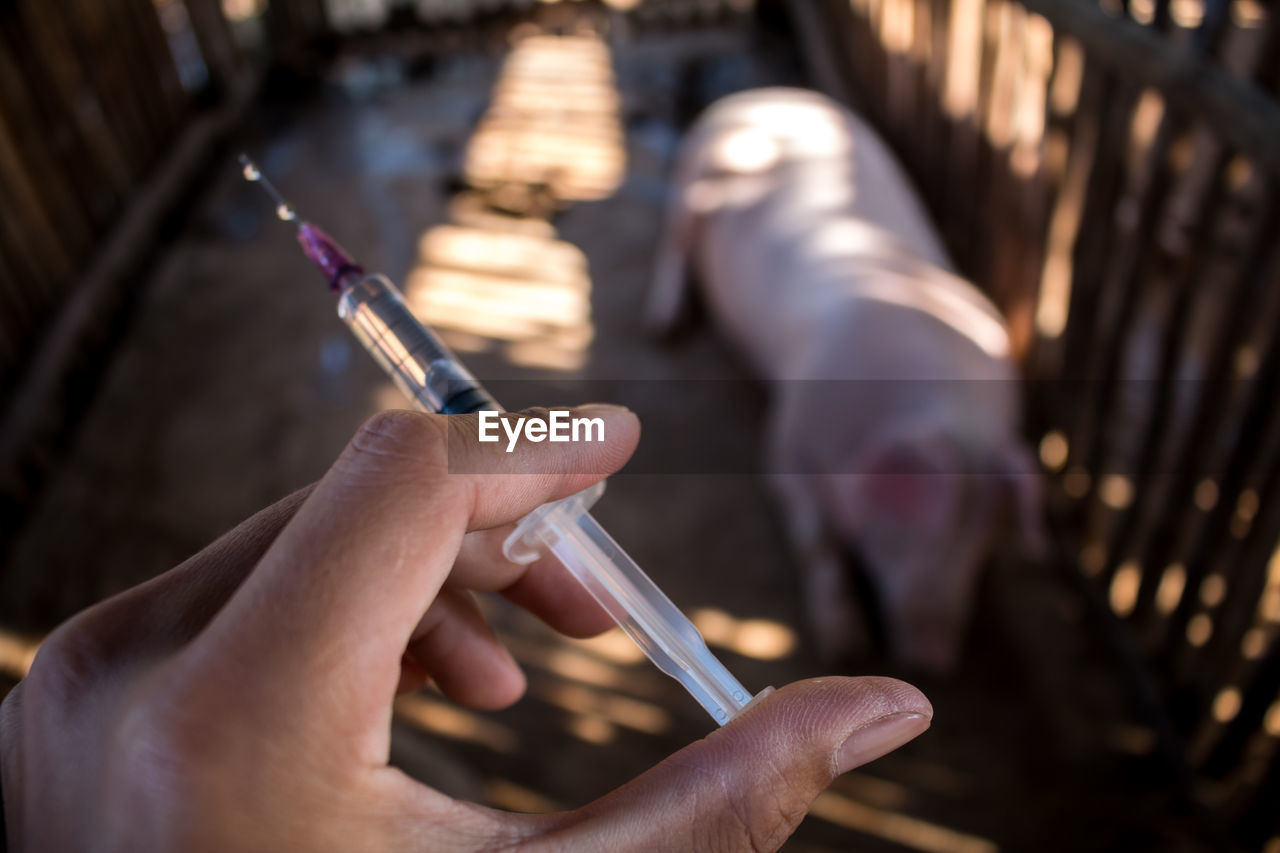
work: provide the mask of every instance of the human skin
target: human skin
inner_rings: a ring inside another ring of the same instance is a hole
[[[383,413],[365,424],[322,480],[255,515],[176,568],[73,617],[44,641],[28,677],[0,704],[0,768],[11,849],[20,851],[385,850],[773,850],[791,834],[816,796],[838,775],[910,740],[928,727],[933,709],[917,689],[885,678],[822,678],[789,685],[612,793],[577,810],[548,815],[512,814],[449,798],[387,765],[393,699],[431,679],[454,701],[479,710],[505,707],[520,698],[526,685],[517,664],[485,624],[470,593],[499,592],[563,632],[582,637],[608,629],[610,620],[552,558],[520,566],[501,558],[500,543],[509,526],[539,504],[577,492],[621,468],[639,441],[639,421],[625,408],[591,406],[574,414],[606,418],[605,442],[576,444],[522,443],[513,454],[476,441],[476,417]]]

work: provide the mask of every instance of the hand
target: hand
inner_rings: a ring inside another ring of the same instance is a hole
[[[531,816],[506,813],[450,799],[387,766],[393,697],[430,677],[455,701],[476,708],[500,708],[520,698],[525,682],[516,664],[484,623],[467,590],[499,591],[567,634],[591,634],[609,627],[608,618],[552,558],[522,567],[500,557],[501,530],[541,503],[577,492],[620,468],[638,443],[639,423],[627,410],[594,406],[588,414],[605,418],[607,442],[587,444],[522,443],[511,455],[500,445],[477,443],[475,417],[387,413],[369,420],[321,482],[264,510],[170,572],[79,614],[46,639],[27,678],[0,705],[0,767],[11,842],[14,850],[475,850],[517,845],[553,850],[774,849],[794,830],[814,798],[837,774],[886,753],[927,728],[932,708],[915,688],[889,679],[827,678],[790,685],[603,799],[570,813]]]

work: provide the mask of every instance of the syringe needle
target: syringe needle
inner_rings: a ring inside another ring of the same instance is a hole
[[[276,204],[276,214],[283,221],[302,224],[293,207],[264,175],[253,160],[245,153],[241,153],[238,159],[242,166],[242,173],[246,181],[258,184],[272,199]]]
[[[297,237],[304,254],[321,270],[335,292],[341,292],[347,279],[356,279],[365,275],[362,267],[354,260],[324,231],[299,217],[293,207],[276,188],[247,154],[241,153],[239,157],[243,176],[247,181],[258,184],[276,204],[276,213],[281,220],[294,223],[298,228]]]

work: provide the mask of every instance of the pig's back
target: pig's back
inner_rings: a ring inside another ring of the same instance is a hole
[[[749,130],[770,137],[781,155],[765,180],[755,175],[744,182],[746,201],[738,204],[732,199],[704,217],[696,257],[707,300],[722,326],[751,359],[761,374],[775,378],[799,370],[811,337],[834,316],[847,314],[863,290],[877,282],[902,288],[904,300],[920,285],[912,277],[949,279],[950,262],[908,180],[881,139],[859,118],[822,96],[800,90],[772,89],[734,95],[715,105],[693,130],[691,147],[710,146],[718,134]],[[969,285],[955,280],[948,283],[961,289]]]
[[[774,379],[803,378],[819,368],[826,378],[936,377],[956,373],[963,376],[982,373],[984,362],[1008,358],[1008,333],[996,308],[968,282],[934,264],[917,259],[896,245],[892,235],[863,221],[847,218],[813,222],[810,227],[779,234],[769,227],[742,241],[736,235],[751,232],[747,219],[769,213],[758,209],[735,212],[709,229],[715,267],[703,276],[708,303],[720,326],[751,361],[761,376]],[[873,359],[816,364],[811,351],[831,340],[841,340],[847,352],[877,356]]]

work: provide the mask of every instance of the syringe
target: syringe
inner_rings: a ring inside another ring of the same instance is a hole
[[[546,549],[551,551],[628,635],[661,670],[679,681],[719,725],[728,722],[753,698],[710,651],[697,629],[587,511],[603,493],[603,482],[583,492],[542,506],[524,518],[504,544],[504,554],[514,562],[527,562]],[[502,409],[452,353],[408,308],[399,290],[382,274],[368,274],[324,231],[301,219],[247,155],[239,156],[245,179],[259,184],[273,199],[279,219],[297,224],[297,237],[305,255],[320,269],[339,298],[338,315],[416,407],[427,412],[453,414]]]

